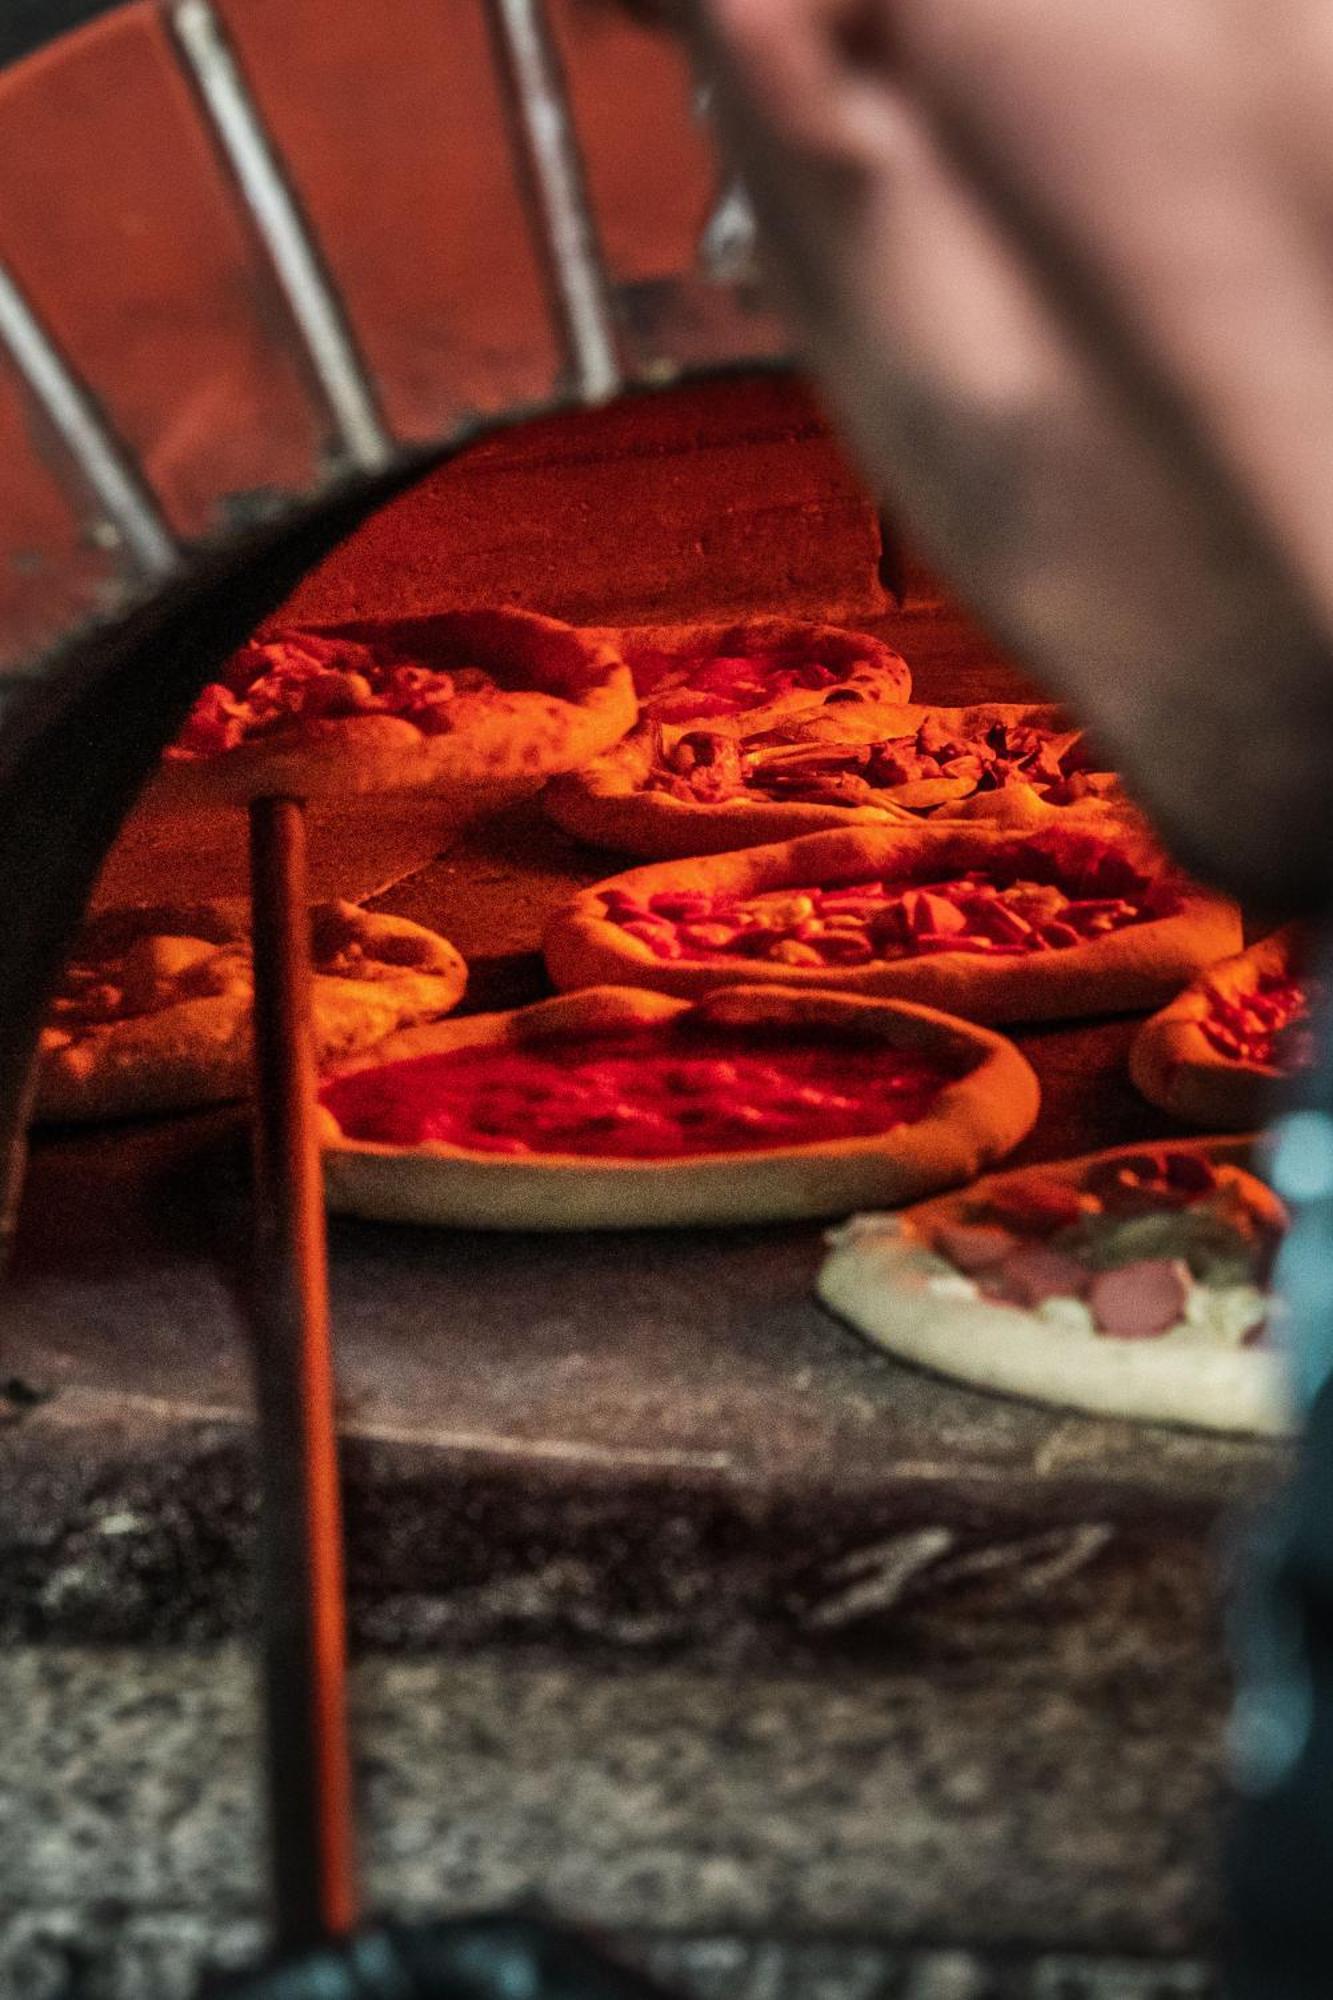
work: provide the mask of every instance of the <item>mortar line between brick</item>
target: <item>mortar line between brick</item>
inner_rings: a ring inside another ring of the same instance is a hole
[[[147,580],[160,582],[180,568],[180,551],[153,494],[131,454],[116,437],[99,403],[78,376],[11,273],[0,265],[0,339],[49,424],[53,428],[81,482],[128,556]]]
[[[340,295],[303,214],[283,162],[222,23],[209,0],[176,0],[168,15],[175,44],[248,216],[269,260],[343,453],[354,466],[368,473],[384,469],[393,459],[394,444],[382,419],[375,387],[360,353]]]

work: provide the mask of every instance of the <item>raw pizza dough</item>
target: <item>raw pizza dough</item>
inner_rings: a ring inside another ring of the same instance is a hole
[[[835,625],[772,616],[728,622],[604,628],[589,635],[607,642],[631,669],[643,721],[673,724],[735,720],[749,731],[788,713],[844,703],[905,703],[911,692],[911,671],[904,659],[880,639]]]
[[[1268,1309],[1244,1284],[1190,1289],[1185,1318],[1157,1337],[1117,1338],[1093,1331],[1088,1311],[1077,1298],[1054,1297],[1039,1310],[988,1300],[958,1265],[933,1248],[941,1226],[994,1227],[992,1202],[1039,1181],[1057,1189],[1084,1191],[1090,1174],[1111,1163],[1152,1155],[1200,1154],[1221,1168],[1241,1168],[1249,1155],[1247,1140],[1221,1140],[1123,1148],[1017,1173],[992,1175],[960,1194],[922,1204],[899,1215],[857,1215],[830,1235],[831,1250],[817,1278],[817,1294],[831,1310],[891,1355],[974,1387],[1101,1416],[1172,1424],[1210,1431],[1279,1435],[1294,1428],[1295,1419],[1280,1358],[1270,1345],[1242,1345],[1249,1323]],[[1281,1207],[1261,1184],[1251,1183],[1258,1200],[1268,1202],[1278,1225]]]
[[[610,645],[551,618],[516,610],[482,610],[274,632],[242,649],[227,666],[236,684],[210,683],[140,802],[140,812],[169,812],[194,805],[241,805],[265,793],[323,800],[474,790],[485,800],[533,788],[554,772],[568,772],[612,745],[634,722],[637,710],[629,672]],[[290,682],[301,709],[285,705],[280,689]],[[271,698],[247,693],[258,682],[276,691]]]
[[[1094,822],[1048,826],[1030,836],[981,824],[832,831],[731,854],[638,868],[582,891],[552,919],[543,944],[551,977],[564,990],[614,980],[692,998],[725,983],[797,985],[911,1000],[989,1023],[1049,1020],[1143,1009],[1161,1004],[1203,968],[1237,950],[1242,924],[1235,906],[1192,885],[1139,830],[1105,816]],[[1085,886],[1104,899],[1108,883],[1138,882],[1146,917],[1076,943],[1014,954],[932,946],[858,963],[793,963],[722,949],[694,957],[666,958],[648,937],[635,934],[610,912],[663,900],[669,908],[686,907],[679,898],[772,899],[760,909],[784,910],[810,890],[880,882],[912,890],[978,869]]]
[[[96,913],[85,926],[53,1001],[39,1044],[35,1114],[39,1120],[86,1121],[185,1109],[245,1096],[250,1087],[253,980],[246,904],[237,901],[190,908],[149,906]],[[317,1060],[328,1066],[376,1046],[396,1030],[446,1014],[460,1001],[467,979],[463,959],[445,939],[406,919],[371,914],[346,903],[330,903],[311,911],[314,972],[313,1012]]]
[[[643,723],[615,747],[571,775],[553,780],[542,796],[544,807],[559,826],[589,843],[654,860],[722,852],[828,829],[919,825],[924,820],[980,819],[1029,830],[1059,819],[1133,810],[1113,774],[1082,768],[1089,755],[1081,732],[1052,705],[987,704],[951,709],[908,704],[833,703],[812,712],[684,726]],[[1029,751],[1013,762],[1008,783],[987,789],[969,763],[941,753],[953,773],[895,782],[883,759],[890,752],[909,772],[917,766],[922,732],[930,742],[986,745],[989,732]],[[868,791],[854,770],[848,788],[838,774],[845,763],[881,774]],[[1044,758],[1068,776],[1046,776],[1035,767]],[[683,763],[704,775],[682,779],[675,767]]]
[[[1034,1073],[1018,1051],[999,1036],[932,1011],[897,1003],[773,989],[729,988],[693,1005],[633,989],[599,988],[504,1014],[467,1018],[400,1035],[349,1073],[471,1047],[535,1050],[637,1030],[667,1031],[684,1021],[701,1033],[732,1036],[747,1053],[754,1035],[830,1040],[842,1035],[863,1049],[868,1040],[966,1066],[964,1074],[944,1085],[923,1117],[893,1130],[802,1145],[643,1159],[531,1153],[518,1157],[439,1143],[396,1145],[347,1138],[330,1111],[324,1111],[326,1188],[333,1209],[384,1220],[509,1229],[613,1228],[729,1224],[840,1214],[867,1200],[900,1201],[967,1179],[1015,1146],[1035,1121],[1040,1097]]]
[[[1219,1006],[1245,1040],[1271,1041],[1271,1024],[1290,1015],[1290,1028],[1298,1034],[1311,1000],[1309,983],[1301,977],[1310,943],[1304,927],[1293,924],[1217,964],[1142,1026],[1131,1047],[1129,1062],[1132,1080],[1145,1097],[1182,1121],[1212,1130],[1244,1130],[1260,1125],[1272,1107],[1274,1092],[1288,1070],[1278,1061],[1235,1052],[1217,1032]],[[1290,1014],[1292,1003],[1303,1003],[1302,1012]],[[1265,1057],[1278,1053],[1264,1048]]]

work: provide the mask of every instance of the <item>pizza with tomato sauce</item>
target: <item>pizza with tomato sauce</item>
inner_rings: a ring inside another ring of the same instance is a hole
[[[1305,969],[1311,940],[1303,926],[1291,925],[1218,964],[1143,1025],[1130,1050],[1130,1071],[1142,1095],[1181,1120],[1210,1129],[1245,1130],[1261,1124],[1271,1108],[1274,1090],[1280,1080],[1314,1062],[1313,1010],[1317,1004],[1316,986]]]
[[[609,642],[631,671],[642,719],[671,725],[742,721],[748,729],[789,712],[862,703],[906,703],[911,691],[911,672],[906,661],[888,645],[872,636],[833,625],[770,616],[727,623],[607,628],[592,635]]]
[[[240,900],[196,906],[140,906],[102,911],[87,921],[57,986],[39,1042],[35,1112],[39,1120],[84,1121],[187,1109],[247,1095],[251,1079],[253,976],[247,905]],[[312,1016],[317,1057],[324,1065],[346,1061],[401,1029],[449,1013],[463,995],[467,974],[463,959],[443,937],[406,919],[371,914],[348,903],[329,903],[310,912],[313,968]]]
[[[634,989],[602,987],[506,1013],[458,1020],[404,1034],[323,1086],[327,1196],[335,1209],[379,1219],[488,1228],[612,1228],[752,1222],[842,1214],[866,1199],[896,1203],[969,1178],[1015,1146],[1036,1119],[1039,1097],[1035,1075],[1013,1045],[988,1031],[909,1004],[774,989],[732,988],[691,1004]]]
[[[1277,1433],[1294,1422],[1271,1332],[1270,1273],[1286,1219],[1277,1197],[1248,1169],[1246,1143],[1232,1140],[1120,1149],[1050,1166],[991,1176],[962,1192],[891,1215],[859,1215],[833,1233],[818,1283],[819,1296],[836,1314],[894,1356],[983,1389],[1108,1416],[1176,1424],[1213,1431]]]
[[[1023,834],[978,824],[832,832],[730,854],[638,868],[584,890],[554,917],[543,944],[554,983],[567,990],[614,979],[689,998],[726,983],[797,985],[907,999],[993,1023],[1071,1018],[1154,1007],[1241,942],[1241,920],[1234,906],[1197,888],[1136,830],[1111,820]]]
[[[1129,810],[1117,777],[1101,768],[1083,733],[1050,705],[990,704],[950,709],[904,704],[829,701],[819,708],[766,719],[677,726],[649,721],[579,772],[548,785],[543,804],[560,826],[590,843],[649,858],[688,857],[848,826],[916,825],[925,820],[979,819],[1031,828],[1062,817]]]
[[[463,788],[533,787],[554,772],[568,771],[612,745],[635,721],[636,703],[628,670],[608,645],[555,620],[522,611],[490,610],[266,632],[241,648],[201,694],[144,798],[149,809],[246,801],[263,793],[330,799]]]

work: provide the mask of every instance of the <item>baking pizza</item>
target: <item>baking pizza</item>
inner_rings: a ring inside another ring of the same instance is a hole
[[[1016,1145],[1036,1119],[1039,1087],[1027,1061],[1002,1037],[929,1010],[897,1003],[769,988],[732,988],[692,1004],[637,990],[602,987],[506,1013],[443,1023],[402,1035],[324,1087],[326,1183],[332,1207],[372,1218],[490,1228],[600,1228],[743,1223],[840,1214],[866,1200],[899,1202],[970,1177]]]
[[[984,819],[1030,828],[1072,814],[1129,810],[1117,777],[1100,769],[1084,735],[1050,705],[989,704],[960,708],[934,708],[902,703],[840,702],[747,724],[746,719],[680,726],[648,721],[577,773],[552,781],[542,797],[556,823],[585,841],[647,858],[689,857],[848,826],[915,825],[926,819]]]
[[[728,982],[798,985],[908,999],[990,1023],[1058,1019],[1152,1008],[1241,943],[1241,920],[1234,906],[1192,885],[1136,828],[1105,818],[1026,834],[977,823],[838,831],[732,853],[640,867],[584,890],[554,916],[543,944],[552,979],[565,990],[612,980],[691,998]]]
[[[101,911],[88,921],[64,971],[39,1042],[35,1111],[39,1120],[82,1121],[179,1110],[244,1096],[250,1087],[253,982],[247,906],[241,901],[188,908],[148,906]],[[331,903],[312,910],[313,1014],[317,1059],[327,1066],[371,1048],[398,1029],[443,1015],[458,1003],[467,981],[464,961],[442,937],[406,919],[371,914],[348,903]]]
[[[1269,1110],[1274,1088],[1281,1078],[1314,1061],[1313,984],[1304,969],[1309,946],[1308,932],[1294,924],[1215,966],[1144,1024],[1131,1046],[1130,1069],[1134,1082],[1146,1098],[1184,1121],[1211,1129],[1244,1130],[1260,1125]]]
[[[1120,1149],[1050,1166],[988,1177],[963,1193],[924,1203],[899,1215],[859,1215],[835,1232],[817,1286],[824,1304],[893,1355],[974,1386],[1092,1413],[1220,1431],[1281,1432],[1294,1423],[1278,1357],[1270,1341],[1270,1266],[1286,1220],[1280,1202],[1246,1167],[1246,1143],[1232,1140]]]
[[[324,799],[540,782],[553,772],[570,770],[608,747],[633,724],[637,710],[629,672],[610,646],[555,620],[515,610],[491,610],[271,631],[243,646],[203,691],[142,802],[150,809],[243,802],[264,793]]]
[[[592,635],[607,641],[630,668],[643,719],[673,725],[742,719],[747,727],[785,713],[824,705],[907,702],[911,689],[911,670],[899,654],[876,637],[831,625],[774,616],[724,623],[607,628]]]

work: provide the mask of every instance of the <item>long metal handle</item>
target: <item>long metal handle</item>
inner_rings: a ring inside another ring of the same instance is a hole
[[[255,1000],[257,1282],[252,1316],[262,1465],[262,1562],[271,1874],[279,1948],[292,1951],[345,1935],[358,1919],[345,1691],[345,1599],[327,1281],[327,1246],[317,1130],[304,813],[299,801],[269,797],[250,808]]]

